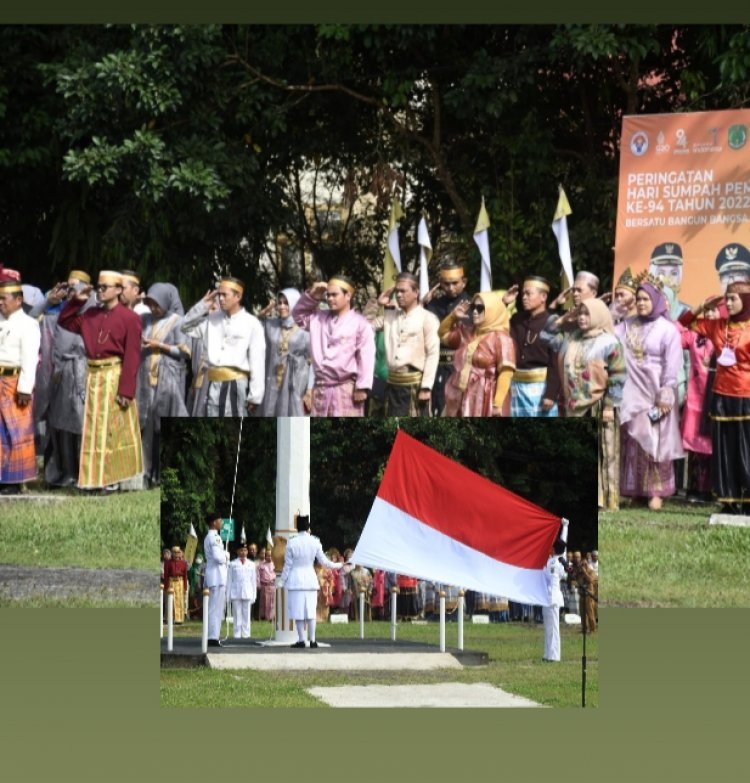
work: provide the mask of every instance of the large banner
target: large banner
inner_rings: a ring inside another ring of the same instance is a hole
[[[635,275],[648,268],[671,281],[680,301],[693,306],[710,295],[721,292],[732,279],[750,279],[750,144],[748,140],[750,110],[625,116],[622,128],[613,285],[628,266]]]

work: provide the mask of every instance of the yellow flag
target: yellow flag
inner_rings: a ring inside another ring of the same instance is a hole
[[[399,200],[394,198],[392,202],[387,239],[384,263],[382,289],[384,291],[394,286],[396,276],[401,270],[401,265],[400,250],[398,240],[398,229],[400,221],[404,215]]]

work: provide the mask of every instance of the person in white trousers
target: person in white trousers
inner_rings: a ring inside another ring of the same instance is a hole
[[[219,531],[222,525],[222,517],[216,512],[211,512],[206,518],[209,529],[204,541],[204,553],[206,560],[204,586],[209,589],[208,634],[208,646],[220,646],[219,638],[225,610],[227,575],[227,565],[229,558],[229,554],[224,548]]]
[[[232,613],[234,628],[234,638],[250,638],[250,609],[257,597],[257,577],[255,563],[248,558],[248,548],[245,543],[241,543],[237,551],[238,557],[229,564],[229,598],[232,603]]]
[[[542,610],[545,636],[545,648],[543,660],[547,662],[557,662],[561,661],[559,621],[560,617],[560,608],[565,605],[560,585],[566,574],[566,569],[561,560],[565,560],[568,532],[568,519],[562,518],[562,531],[554,543],[549,558],[545,567],[545,577],[548,593],[548,605],[544,606]]]
[[[286,586],[288,593],[288,615],[295,623],[299,640],[290,646],[297,648],[305,648],[305,623],[307,623],[310,648],[317,648],[317,643],[315,639],[317,594],[319,583],[313,565],[315,559],[325,567],[335,570],[341,569],[344,564],[331,561],[324,554],[320,540],[309,532],[310,523],[308,516],[299,516],[297,520],[298,535],[289,539],[287,543],[284,566],[279,579],[279,586]]]

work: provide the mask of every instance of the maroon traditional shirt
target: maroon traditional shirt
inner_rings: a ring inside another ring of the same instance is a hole
[[[123,359],[118,389],[118,395],[130,399],[135,397],[136,383],[141,357],[141,340],[142,328],[140,316],[119,303],[110,310],[94,306],[82,313],[79,312],[83,304],[71,299],[60,313],[58,321],[59,325],[70,331],[81,335],[88,360],[96,360],[117,357]]]

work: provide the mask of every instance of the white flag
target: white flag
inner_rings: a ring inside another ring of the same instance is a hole
[[[244,544],[245,543],[247,542],[245,528],[243,524],[241,531],[240,542]]]
[[[557,239],[559,254],[565,278],[562,288],[566,288],[572,285],[574,279],[572,265],[572,261],[567,224],[567,217],[572,211],[562,185],[559,185],[559,195],[558,202],[551,227]]]
[[[391,219],[389,224],[388,245],[388,249],[398,273],[402,271],[399,241],[399,223],[400,219],[403,215],[400,205],[396,200],[392,207]]]
[[[481,256],[480,285],[480,292],[488,291],[492,290],[492,283],[488,231],[490,224],[488,214],[485,207],[484,198],[482,198],[481,206],[474,232],[474,239],[479,249]]]
[[[432,254],[432,248],[429,234],[425,218],[422,217],[418,226],[418,243],[420,247],[419,284],[419,292],[420,300],[424,298],[429,291],[429,286],[428,267]]]
[[[266,541],[269,547],[273,548],[273,540],[270,529],[270,526],[267,528]]]

